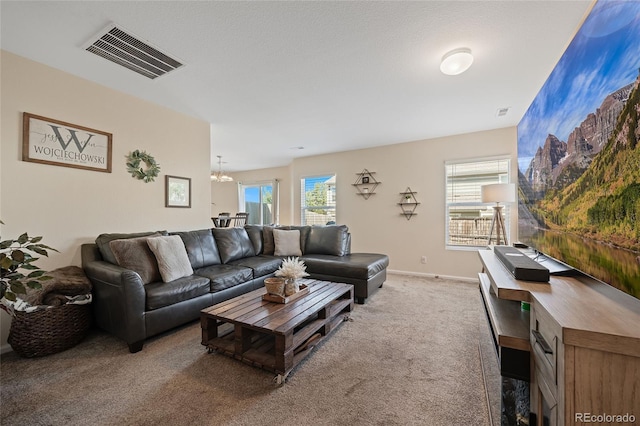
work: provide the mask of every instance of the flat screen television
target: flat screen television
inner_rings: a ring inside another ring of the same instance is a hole
[[[538,251],[640,299],[640,6],[640,2],[597,1],[579,30],[518,125],[518,240]]]

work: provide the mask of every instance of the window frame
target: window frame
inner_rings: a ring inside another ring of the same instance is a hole
[[[262,188],[266,186],[271,186],[272,192],[272,224],[279,224],[279,179],[273,179],[271,180],[264,180],[245,182],[238,182],[238,211],[245,211],[246,209],[245,189],[250,187],[259,188],[260,205],[262,205],[262,196],[263,198]],[[260,217],[260,222],[265,222],[261,212]],[[261,223],[261,225],[268,225],[271,223]]]
[[[306,212],[311,209],[324,210],[334,210],[333,218],[335,223],[337,216],[337,173],[323,173],[321,174],[317,174],[300,177],[300,207],[299,205],[300,221],[300,225],[307,225],[306,220]],[[307,180],[312,179],[322,178],[327,176],[335,181],[327,190],[327,205],[319,206],[306,206],[306,195],[305,188]],[[328,203],[332,198],[333,204]]]
[[[445,161],[444,173],[445,177],[445,250],[475,251],[486,248],[489,237],[476,244],[456,244],[451,242],[450,238],[451,222],[450,207],[467,207],[471,209],[478,208],[480,214],[483,210],[485,214],[477,217],[485,222],[483,226],[487,226],[486,221],[490,224],[493,217],[493,208],[494,203],[482,203],[480,196],[480,187],[485,184],[498,183],[511,183],[511,166],[512,160],[510,155],[501,155],[499,156],[470,158],[466,159],[451,160]],[[449,166],[475,164],[490,163],[497,162],[496,171],[491,173],[483,173],[488,177],[493,174],[497,178],[493,180],[489,179],[482,183],[478,182],[477,195],[477,200],[457,202],[452,202],[450,199],[451,191],[449,187],[450,183],[450,175]],[[511,232],[512,208],[509,204],[500,204],[504,207],[502,211],[506,227],[507,233],[510,237]],[[478,237],[478,235],[468,234],[471,237]]]

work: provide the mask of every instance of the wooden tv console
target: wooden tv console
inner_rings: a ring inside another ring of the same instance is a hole
[[[513,351],[530,354],[530,365],[510,366],[514,371],[530,371],[530,425],[577,425],[586,424],[629,425],[640,424],[640,301],[608,285],[583,275],[570,277],[552,276],[548,284],[517,280],[510,274],[491,250],[480,250],[479,254],[484,270],[479,274],[480,289],[499,357],[511,357]],[[530,312],[520,311],[520,302],[530,302]]]

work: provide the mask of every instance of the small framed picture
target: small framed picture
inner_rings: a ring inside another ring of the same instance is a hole
[[[362,179],[362,183],[364,184],[368,184],[369,182],[369,177],[367,176],[363,176]]]
[[[166,188],[165,193],[165,207],[172,207],[191,208],[191,180],[190,178],[165,175],[165,184]]]

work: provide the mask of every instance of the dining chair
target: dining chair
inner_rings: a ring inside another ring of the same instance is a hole
[[[212,217],[212,221],[213,221],[215,227],[219,227],[220,228],[225,227],[229,227],[231,220],[230,213],[228,212],[222,212],[218,214],[218,217]]]
[[[234,220],[234,227],[242,227],[247,224],[249,213],[243,212],[238,212],[235,217]]]

